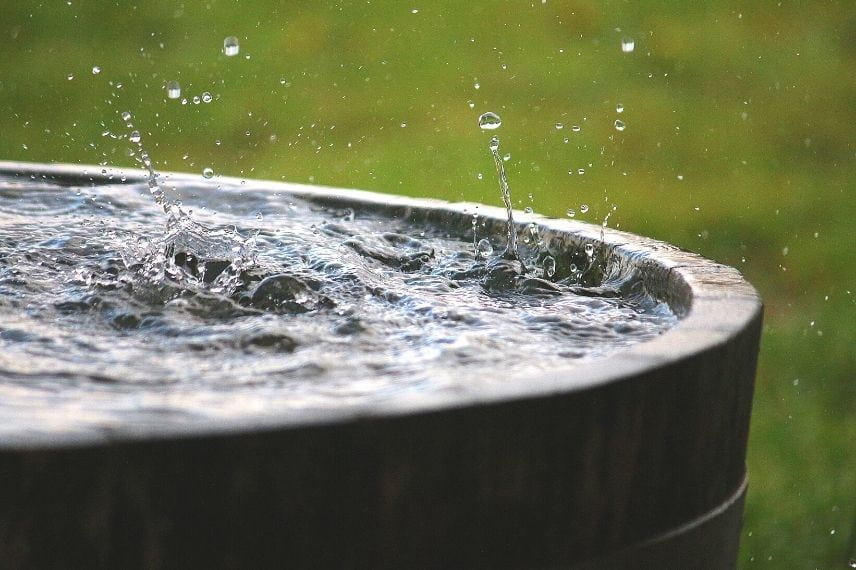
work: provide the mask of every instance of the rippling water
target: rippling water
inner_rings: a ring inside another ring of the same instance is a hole
[[[526,375],[606,356],[627,345],[655,337],[676,322],[666,306],[640,293],[627,299],[576,287],[575,275],[557,274],[552,283],[530,262],[524,275],[514,261],[474,259],[473,235],[445,235],[449,231],[365,212],[322,206],[259,187],[184,184],[178,189],[186,215],[167,229],[163,212],[154,205],[145,183],[78,187],[55,185],[45,180],[0,179],[0,433],[111,430],[126,424],[156,424],[282,413],[288,410],[356,405],[395,396],[404,391],[431,392],[470,382],[524,382]],[[496,252],[505,245],[491,235]]]

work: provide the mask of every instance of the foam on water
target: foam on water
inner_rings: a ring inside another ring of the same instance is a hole
[[[193,204],[192,216],[176,199],[174,185],[150,175],[149,183],[74,187],[43,180],[0,179],[0,433],[24,429],[49,432],[77,429],[112,429],[128,421],[167,423],[281,413],[285,410],[356,405],[408,391],[432,392],[470,381],[507,382],[608,355],[628,345],[656,337],[676,321],[665,305],[647,296],[640,286],[624,297],[609,288],[579,288],[580,270],[567,259],[547,257],[534,238],[520,249],[530,271],[492,253],[504,246],[504,235],[465,223],[460,232],[359,210],[321,206],[258,186],[232,186],[204,180],[177,185],[183,204]],[[152,165],[143,151],[141,161],[147,169]]]

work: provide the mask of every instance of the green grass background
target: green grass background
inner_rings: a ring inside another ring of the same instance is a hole
[[[388,0],[325,2],[228,1],[131,3],[82,0],[43,2],[1,0],[0,35],[0,159],[133,165],[126,142],[101,133],[128,134],[117,113],[131,110],[158,169],[197,172],[211,166],[218,174],[295,181],[500,205],[485,134],[476,127],[478,114],[490,110],[502,115],[501,139],[516,204],[554,217],[589,203],[584,220],[600,223],[614,205],[610,226],[662,239],[739,268],[762,293],[766,310],[749,452],[750,484],[741,552],[741,567],[844,568],[856,554],[856,360],[854,356],[856,207],[854,127],[856,123],[856,10],[851,2],[526,1]],[[166,99],[163,84],[178,79],[187,98],[210,91],[215,101],[197,105]],[[241,54],[230,59],[221,53],[227,34],[241,38]],[[623,36],[635,38],[635,51],[625,54],[619,47]],[[618,117],[628,124],[622,133],[612,126]]]

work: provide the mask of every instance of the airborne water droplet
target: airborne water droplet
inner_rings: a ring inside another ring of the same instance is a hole
[[[614,123],[615,129],[619,131],[624,131],[626,127],[626,124],[622,121],[618,119],[616,119]]]
[[[530,206],[528,206],[524,208],[524,213],[528,214],[532,214],[534,211],[534,209]]]
[[[214,170],[209,167],[207,167],[203,169],[202,173],[204,178],[209,179],[211,179],[214,175]]]
[[[229,36],[224,39],[223,51],[226,56],[234,56],[238,54],[240,50],[239,41],[237,37],[233,36]]]
[[[573,125],[570,129],[574,132],[579,132],[581,131],[581,127],[578,125]]]
[[[566,215],[569,217],[575,217],[576,213],[576,211],[572,208],[568,208],[566,212]]]
[[[586,204],[581,204],[580,208],[580,212],[584,214],[588,212],[589,210],[589,206]]]
[[[556,262],[554,258],[550,256],[546,256],[543,262],[543,269],[546,276],[551,278],[555,275],[556,271]]]
[[[479,126],[482,130],[493,130],[499,128],[501,125],[501,118],[496,114],[492,112],[486,112],[480,116],[478,120]]]
[[[564,124],[560,122],[555,123],[555,127],[557,130],[561,130],[564,128]]]
[[[499,141],[498,137],[494,136],[489,142],[489,147],[491,151],[495,151],[498,150],[499,146]]]
[[[616,112],[619,113],[623,113],[624,111],[624,105],[620,103],[619,102],[616,106]]]
[[[101,67],[99,66],[93,66],[92,69],[92,74],[95,75],[96,75],[100,74],[101,70]]]
[[[126,121],[130,121],[132,119],[132,115],[130,112],[126,111],[124,112],[122,112],[121,115],[122,120]]]
[[[467,103],[469,107],[469,108],[473,109],[475,106],[475,102],[471,100],[468,100]]]
[[[624,37],[621,41],[621,48],[622,52],[627,53],[633,52],[635,48],[635,40],[630,37]]]
[[[478,241],[476,249],[477,257],[486,257],[492,254],[494,250],[491,244],[488,239],[484,238]]]
[[[167,82],[165,87],[168,99],[178,99],[181,94],[181,89],[180,84],[176,81],[172,80]]]
[[[129,140],[134,143],[139,143],[141,140],[141,136],[140,132],[135,130],[130,133]]]
[[[203,92],[201,98],[202,96],[202,101],[205,103],[210,103],[213,99],[212,95],[208,92]]]

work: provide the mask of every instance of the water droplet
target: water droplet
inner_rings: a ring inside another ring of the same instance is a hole
[[[492,112],[486,112],[479,117],[478,121],[479,127],[483,130],[493,130],[499,128],[501,125],[501,118],[496,114]]]
[[[226,56],[234,56],[238,54],[240,50],[239,41],[237,37],[233,36],[229,36],[224,39],[223,51]]]
[[[209,179],[211,179],[214,175],[214,170],[209,167],[205,167],[202,172],[204,178]]]
[[[483,174],[482,173],[478,173],[477,175],[477,179],[480,180],[484,179],[483,178]]]
[[[585,173],[585,169],[581,168],[580,167],[577,171],[578,174],[580,175],[584,175]]]
[[[506,153],[503,157],[503,161],[507,162],[508,161],[511,159],[511,155],[510,153]]]
[[[569,217],[575,217],[576,213],[576,211],[572,208],[568,208],[566,211],[566,215]]]
[[[856,559],[850,559],[848,563],[850,568],[856,568]]]
[[[198,96],[194,96],[192,99],[193,103],[198,105],[201,101],[200,97]]]
[[[589,210],[589,206],[586,204],[581,204],[580,207],[580,212],[584,214],[588,212]]]
[[[412,9],[411,12],[412,14],[416,14],[420,11],[417,9]]]
[[[579,132],[581,131],[581,127],[578,125],[573,125],[570,129],[574,132]]]
[[[635,47],[635,40],[630,37],[624,37],[621,41],[621,49],[623,53],[629,53],[634,51]]]
[[[532,207],[530,206],[528,206],[524,208],[524,213],[528,214],[532,214],[534,211]]]
[[[547,277],[553,277],[556,272],[556,262],[554,258],[550,256],[546,256],[543,262],[543,268],[544,272]]]
[[[471,100],[469,100],[468,99],[467,104],[472,110],[475,106],[475,102]]]
[[[494,251],[492,246],[488,239],[482,238],[477,244],[476,249],[477,257],[485,257],[491,255]]]
[[[589,257],[592,257],[594,250],[594,245],[590,243],[586,243],[584,247],[585,254]]]
[[[72,74],[68,74],[66,79],[70,81],[73,80],[75,76]]]
[[[132,115],[130,112],[126,111],[121,113],[121,118],[125,121],[129,121],[132,119]]]
[[[679,174],[678,176],[677,174],[677,180],[682,181],[683,181],[684,177],[684,176]]]
[[[92,73],[93,75],[97,75],[101,73],[101,67],[99,66],[93,66],[92,69]]]
[[[622,121],[618,119],[616,119],[614,123],[615,129],[619,131],[624,131],[626,127],[625,123]]]
[[[202,101],[205,103],[210,103],[213,99],[212,95],[208,92],[203,92],[201,98],[202,96]]]
[[[406,122],[402,122],[400,125],[401,128],[405,128],[407,127],[407,123]]]
[[[474,85],[474,89],[478,90],[479,88],[480,90],[480,84],[479,82],[475,82]]]
[[[499,146],[499,141],[498,137],[495,136],[490,139],[489,143],[489,147],[491,151],[495,151],[498,150]]]
[[[172,80],[167,82],[165,87],[168,99],[178,99],[181,94],[181,89],[180,84],[176,81]]]
[[[564,128],[564,124],[560,122],[556,122],[558,123],[555,123],[555,127],[557,130],[561,130]]]
[[[623,113],[624,111],[624,105],[620,103],[619,102],[616,106],[616,112],[619,113]]]
[[[259,221],[263,221],[263,215],[261,212],[257,212],[255,218]]]
[[[141,140],[141,136],[140,132],[135,130],[130,133],[130,135],[129,140],[134,143],[139,143]]]

